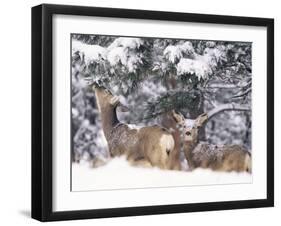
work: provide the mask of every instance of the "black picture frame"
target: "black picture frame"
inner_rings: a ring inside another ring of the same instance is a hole
[[[56,5],[43,4],[32,8],[32,218],[42,221],[71,220],[75,219],[98,218],[143,215],[203,211],[236,209],[265,207],[269,207],[274,206],[274,19],[230,16],[209,15],[154,11],[108,8]],[[53,183],[52,178],[52,124],[53,120],[52,113],[53,109],[52,60],[52,18],[54,14],[92,16],[103,17],[137,19],[207,23],[229,25],[241,25],[267,27],[267,140],[267,198],[254,200],[217,202],[186,204],[173,204],[169,205],[103,209],[85,210],[79,210],[56,212],[52,211],[52,187]]]

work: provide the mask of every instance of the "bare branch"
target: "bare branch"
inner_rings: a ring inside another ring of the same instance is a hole
[[[242,87],[232,84],[219,84],[213,83],[215,84],[210,84],[204,88],[209,89],[218,89],[216,88],[221,89],[235,89],[240,88]]]
[[[236,98],[240,98],[245,96],[249,93],[251,92],[251,88],[250,88],[245,91],[232,97],[232,99]]]
[[[209,119],[216,115],[217,114],[223,111],[249,111],[251,110],[249,106],[241,105],[232,103],[230,104],[224,104],[211,110],[208,113],[207,111],[208,119]]]
[[[223,84],[219,83],[212,83],[205,87],[207,89],[243,89],[247,88],[252,85],[250,84],[252,83],[250,79],[246,84],[244,82],[243,85],[239,84],[240,83],[236,84],[231,84],[227,83]]]

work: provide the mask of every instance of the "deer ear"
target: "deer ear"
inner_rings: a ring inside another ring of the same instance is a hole
[[[195,123],[196,127],[200,127],[207,121],[208,117],[207,113],[204,113],[200,115],[196,118]]]
[[[118,105],[120,101],[118,97],[116,96],[112,97],[110,100],[110,104],[113,106],[117,106]]]
[[[184,117],[179,113],[178,113],[174,110],[172,110],[172,116],[177,123],[180,123],[184,121]]]

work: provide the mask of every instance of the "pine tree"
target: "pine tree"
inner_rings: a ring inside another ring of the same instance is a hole
[[[89,78],[108,89],[116,95],[120,96],[121,102],[129,108],[129,112],[120,114],[120,118],[126,122],[146,125],[157,123],[161,117],[171,110],[175,110],[192,119],[202,113],[220,105],[228,103],[251,105],[251,43],[218,41],[188,40],[120,37],[108,36],[74,34],[72,38],[72,117],[73,139],[76,139],[73,152],[73,159],[80,159],[84,156],[91,158],[98,154],[107,155],[106,145],[102,144],[102,135],[98,132],[101,128],[97,109],[93,93],[88,89],[84,79]],[[213,143],[242,142],[250,148],[251,126],[251,112],[229,112],[215,116],[206,126],[206,130],[202,130],[201,138]],[[87,141],[87,133],[91,138]]]

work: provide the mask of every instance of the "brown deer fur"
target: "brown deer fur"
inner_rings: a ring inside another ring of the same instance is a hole
[[[171,133],[174,139],[175,143],[174,151],[171,153],[170,158],[170,163],[172,166],[170,167],[176,170],[180,170],[181,169],[180,156],[180,152],[182,147],[181,140],[181,134],[176,121],[174,120],[172,111],[169,111],[162,116],[161,124],[163,127],[168,129]]]
[[[93,86],[100,113],[103,129],[108,145],[109,150],[111,157],[125,155],[130,163],[137,166],[156,166],[162,169],[172,169],[176,168],[171,157],[174,150],[175,142],[173,136],[168,130],[158,126],[150,126],[137,129],[132,129],[127,125],[119,122],[116,113],[116,108],[119,103],[118,98],[114,97],[110,92],[103,88],[95,86]]]

